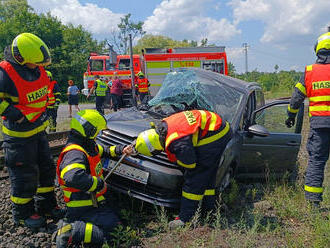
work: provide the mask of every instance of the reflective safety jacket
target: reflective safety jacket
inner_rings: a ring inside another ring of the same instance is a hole
[[[96,87],[96,91],[95,89],[96,96],[106,96],[106,92],[108,88],[107,85],[107,83],[102,81],[103,80],[98,79],[95,81]]]
[[[48,99],[47,108],[57,108],[59,105],[61,101],[60,98],[61,92],[60,94],[59,88],[56,81],[54,80],[55,81],[51,81],[50,86],[48,90]]]
[[[104,186],[100,191],[96,192],[96,197],[98,202],[105,200],[103,196],[107,189],[105,184],[101,181],[100,183],[99,177],[102,181],[103,177],[102,175],[103,171],[102,167],[101,160],[99,153],[94,156],[90,156],[81,146],[75,144],[71,144],[64,148],[59,157],[57,165],[57,175],[59,184],[60,184],[64,194],[64,200],[68,207],[73,207],[92,206],[93,204],[92,199],[86,200],[71,200],[71,194],[76,192],[80,192],[82,190],[75,188],[66,186],[66,182],[63,178],[64,174],[69,170],[75,168],[79,168],[84,170],[88,170],[93,179],[91,186],[88,190],[89,192],[93,192],[96,190],[99,183],[103,184]],[[64,155],[71,150],[78,150],[82,152],[86,155],[89,163],[89,168],[82,164],[72,164],[64,168],[61,172],[60,165],[62,161]]]
[[[148,92],[149,82],[147,78],[139,78],[137,79],[137,83],[136,87],[137,87],[139,92],[142,93],[146,93]]]
[[[170,161],[175,162],[182,166],[186,168],[194,168],[196,165],[195,161],[191,161],[193,162],[188,164],[179,160],[173,152],[171,152],[169,148],[173,142],[177,140],[184,139],[188,136],[192,136],[192,147],[198,147],[206,145],[223,137],[230,130],[230,126],[227,122],[223,123],[223,121],[221,117],[215,113],[209,111],[199,110],[192,110],[190,111],[186,111],[171,115],[163,120],[167,125],[167,134],[165,140],[165,150]]]
[[[18,74],[10,63],[5,61],[1,61],[0,65],[6,72],[13,81],[18,92],[19,98],[18,104],[14,106],[19,109],[28,121],[33,122],[40,117],[43,112],[45,112],[46,107],[47,103],[47,97],[48,89],[50,86],[50,82],[45,71],[43,67],[39,67],[41,75],[38,80],[34,81],[33,83],[26,81]]]
[[[312,64],[314,65],[307,66],[305,72],[305,84],[307,97],[309,98],[309,110],[310,116],[330,116],[330,64]]]

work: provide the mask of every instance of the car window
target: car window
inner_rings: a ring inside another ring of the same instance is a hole
[[[271,106],[256,113],[255,119],[255,123],[263,126],[267,128],[269,132],[276,133],[294,133],[295,131],[295,127],[289,128],[285,125],[285,121],[287,118],[287,104],[281,104],[279,105]]]
[[[168,73],[158,93],[148,104],[154,108],[152,109],[157,109],[156,106],[161,105],[170,105],[176,112],[191,109],[203,109],[215,112],[231,123],[236,115],[241,104],[244,94],[236,89],[220,82],[210,77],[205,77],[201,74],[197,75],[195,71],[189,70],[182,70]]]
[[[103,71],[103,60],[90,60],[90,65],[91,71]]]
[[[252,113],[253,112],[255,108],[254,107],[254,93],[250,94],[247,102],[244,108],[243,113],[240,124],[240,129],[243,130],[247,130],[250,124],[250,120]]]
[[[262,91],[261,90],[257,90],[255,91],[256,103],[256,109],[260,108],[261,107],[265,104],[264,97],[264,95]]]

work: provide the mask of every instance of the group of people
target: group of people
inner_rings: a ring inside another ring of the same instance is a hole
[[[220,115],[206,110],[193,110],[180,112],[165,118],[151,128],[139,134],[134,145],[125,146],[119,145],[108,147],[95,143],[96,135],[102,130],[107,128],[107,123],[100,110],[80,110],[71,120],[71,128],[68,140],[58,159],[56,168],[53,162],[45,131],[49,123],[46,113],[49,106],[56,105],[56,97],[48,97],[48,91],[53,87],[51,74],[46,72],[44,67],[52,63],[48,47],[39,37],[30,33],[22,33],[15,38],[10,46],[5,48],[5,60],[0,63],[0,112],[3,119],[2,131],[4,138],[5,163],[8,169],[11,183],[11,197],[13,218],[16,224],[35,229],[46,225],[46,218],[60,220],[55,234],[57,247],[67,247],[72,244],[86,243],[100,248],[104,241],[111,239],[110,233],[120,222],[119,216],[109,207],[109,187],[104,180],[101,161],[103,157],[112,158],[123,154],[130,155],[135,151],[149,157],[165,151],[169,160],[183,167],[184,171],[180,212],[178,217],[169,223],[170,227],[179,227],[190,221],[202,201],[202,210],[213,211],[216,199],[215,184],[218,160],[232,137],[231,126]],[[310,101],[311,129],[307,147],[309,152],[309,159],[305,184],[306,199],[317,207],[322,199],[324,168],[329,155],[330,131],[330,88],[326,82],[330,82],[330,31],[319,38],[315,48],[317,63],[306,67],[305,74],[297,85],[288,109],[289,118],[285,121],[288,127],[293,127],[296,113],[306,96]],[[66,210],[60,209],[57,204],[54,192],[55,174],[62,189]],[[97,81],[95,88],[96,92],[103,92],[104,84]]]

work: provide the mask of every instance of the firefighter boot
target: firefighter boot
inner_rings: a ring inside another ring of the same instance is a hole
[[[179,228],[184,227],[185,223],[182,220],[181,221],[179,217],[176,217],[175,220],[169,222],[169,226],[168,224],[170,230],[176,229]]]
[[[47,224],[46,223],[45,219],[41,216],[37,214],[35,214],[25,219],[18,219],[14,218],[14,221],[16,225],[21,225],[29,228],[33,230],[43,227]]]
[[[66,209],[61,209],[60,207],[56,206],[56,207],[47,212],[41,212],[40,214],[44,216],[48,219],[51,219],[55,221],[55,222],[65,217],[66,211]]]
[[[56,242],[56,247],[59,248],[63,248],[70,247],[70,246],[72,243],[72,229],[73,229],[71,224],[67,222],[66,221],[65,219],[61,219],[58,223],[58,230],[53,234],[52,238],[53,242]]]

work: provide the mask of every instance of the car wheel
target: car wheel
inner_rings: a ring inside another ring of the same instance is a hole
[[[219,185],[217,189],[218,189],[218,192],[223,192],[230,184],[233,174],[233,168],[230,166],[229,166]]]

